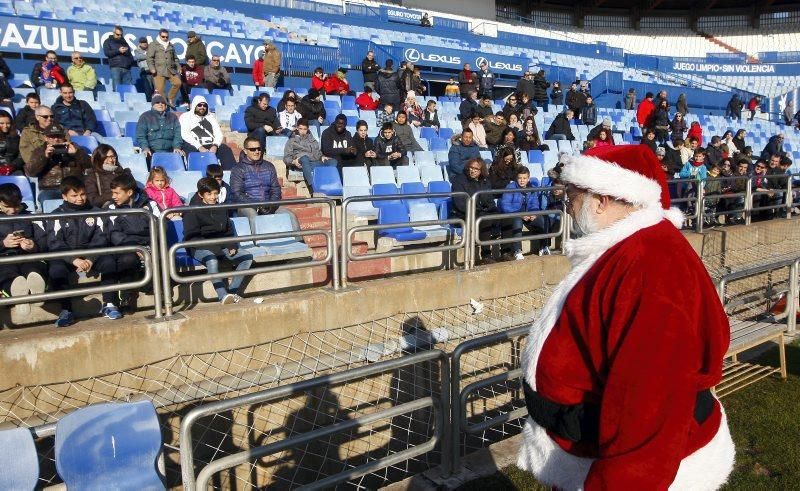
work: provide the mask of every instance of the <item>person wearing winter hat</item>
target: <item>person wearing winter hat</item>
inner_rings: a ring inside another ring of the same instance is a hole
[[[297,109],[303,118],[307,119],[310,125],[318,128],[326,123],[326,111],[323,103],[320,99],[320,91],[316,89],[312,88],[308,92],[299,102]]]
[[[235,163],[232,152],[223,142],[224,138],[216,116],[209,111],[208,104],[204,96],[198,95],[192,99],[190,110],[182,114],[179,118],[183,143],[182,148],[186,154],[193,152],[213,153],[225,170],[230,170]]]
[[[174,152],[183,155],[180,123],[175,113],[168,111],[166,98],[162,95],[156,94],[151,99],[152,109],[143,113],[138,120],[136,130],[136,137],[142,153],[146,156],[149,161],[154,152]]]
[[[670,208],[670,198],[664,174],[654,153],[640,145],[620,145],[589,150],[583,155],[566,157],[560,176],[566,187],[567,212],[573,218],[575,237],[563,245],[572,267],[532,324],[522,361],[524,395],[529,412],[516,465],[533,473],[540,483],[560,489],[716,489],[725,483],[733,467],[735,451],[723,409],[711,390],[722,378],[722,363],[730,342],[729,322],[714,285],[696,252],[678,230],[683,218],[678,210]]]
[[[613,136],[612,129],[613,131],[613,123],[610,118],[606,117],[602,121],[601,123],[594,127],[590,130],[587,136],[587,140],[593,140],[597,138],[601,130],[606,130],[609,136],[609,137]],[[614,145],[613,138],[610,138],[611,145]]]

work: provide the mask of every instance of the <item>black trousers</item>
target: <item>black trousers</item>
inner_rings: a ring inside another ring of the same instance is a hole
[[[69,276],[75,273],[76,269],[74,265],[63,260],[53,260],[48,263],[48,269],[51,291],[62,291],[69,289]],[[89,276],[100,276],[100,284],[104,286],[117,283],[117,262],[115,256],[101,256],[94,259],[92,267],[87,274]],[[118,297],[117,292],[109,291],[102,294],[103,303],[111,303],[116,305]],[[71,310],[71,302],[70,298],[63,298],[61,301],[61,307],[65,310]]]

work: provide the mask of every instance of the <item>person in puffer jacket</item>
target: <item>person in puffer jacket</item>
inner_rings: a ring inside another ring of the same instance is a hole
[[[376,83],[376,90],[380,96],[380,100],[382,105],[389,103],[395,108],[399,108],[402,101],[402,98],[399,75],[393,68],[394,61],[389,59],[385,61],[385,68],[378,71],[378,79]]]
[[[183,206],[183,201],[176,191],[170,185],[170,180],[166,170],[160,167],[155,167],[150,171],[145,188],[145,192],[149,199],[156,203],[158,209],[162,211],[166,209]],[[179,214],[175,213],[170,215],[170,219],[174,216]]]
[[[531,181],[529,169],[524,166],[519,166],[516,172],[516,179],[507,185],[505,189],[519,189],[520,193],[508,193],[501,195],[499,206],[500,213],[513,213],[531,211],[537,211],[541,209],[539,192],[535,192],[532,188],[539,183]],[[523,227],[534,233],[541,233],[545,232],[540,227],[542,221],[537,221],[538,216],[514,217],[503,222],[501,229],[503,238],[516,237],[522,237]],[[524,259],[522,252],[522,242],[513,243],[513,253],[516,260]],[[533,241],[532,250],[539,251],[547,244],[547,239]]]
[[[384,123],[381,129],[381,133],[375,144],[376,157],[375,161],[377,165],[391,165],[394,169],[399,165],[408,165],[407,149],[401,139],[397,135],[392,123]]]
[[[295,130],[285,145],[283,161],[287,165],[301,170],[311,193],[313,194],[312,186],[313,174],[314,169],[320,166],[337,167],[337,160],[323,155],[321,149],[320,144],[309,132],[309,125],[306,119],[302,118],[297,121]]]
[[[136,138],[143,154],[148,158],[148,164],[153,152],[172,152],[183,154],[180,122],[175,114],[167,111],[167,101],[162,95],[158,94],[152,97],[152,109],[142,114],[138,121],[136,129]]]

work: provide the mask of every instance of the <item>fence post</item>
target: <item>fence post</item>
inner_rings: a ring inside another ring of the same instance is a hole
[[[796,334],[796,328],[797,324],[796,319],[798,308],[798,301],[800,301],[800,293],[798,290],[798,274],[800,271],[800,259],[793,262],[790,268],[789,290],[787,293],[787,334],[792,335]]]
[[[752,189],[752,179],[747,179],[746,183],[745,200],[744,206],[745,210],[744,212],[745,218],[745,225],[750,225],[752,218],[752,202],[753,198]]]
[[[150,229],[151,259],[153,272],[152,276],[153,296],[154,294],[155,319],[161,319],[163,316],[163,294],[161,277],[159,273],[161,266],[160,262],[161,258],[160,238],[157,232],[158,224],[158,219],[153,215],[149,213]]]
[[[791,218],[791,213],[793,201],[792,190],[792,179],[791,175],[787,175],[787,179],[786,208],[787,206],[786,213],[786,218]]]
[[[165,215],[163,214],[158,218],[159,228],[159,241],[162,281],[164,308],[164,316],[171,317],[173,313],[171,281],[169,273],[169,257],[167,243],[167,228]]]
[[[703,223],[705,215],[705,189],[704,191],[705,184],[703,180],[698,180],[698,188],[696,205],[697,217],[695,227],[697,233],[703,233]]]
[[[338,258],[337,231],[337,227],[336,206],[332,199],[329,199],[327,203],[329,207],[331,218],[331,237],[330,237],[332,252],[331,266],[332,272],[332,282],[334,290],[340,290],[339,262]]]

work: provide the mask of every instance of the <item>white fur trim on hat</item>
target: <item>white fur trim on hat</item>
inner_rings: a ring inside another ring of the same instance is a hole
[[[661,187],[659,183],[638,173],[624,168],[613,162],[606,161],[592,156],[579,155],[567,157],[561,175],[562,181],[590,191],[601,196],[609,196],[623,200],[635,206],[648,207],[661,207]]]

